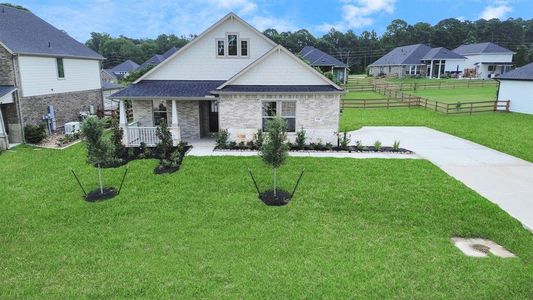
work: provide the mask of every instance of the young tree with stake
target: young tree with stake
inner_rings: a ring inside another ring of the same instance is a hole
[[[287,126],[286,121],[279,117],[276,117],[268,122],[267,127],[267,135],[265,140],[262,144],[260,151],[260,155],[265,163],[269,165],[273,168],[274,190],[274,195],[276,198],[277,188],[277,173],[276,175],[277,168],[284,164],[288,155],[287,132],[286,134]]]
[[[104,121],[95,116],[90,116],[81,124],[81,132],[86,142],[88,154],[88,161],[89,163],[97,166],[99,179],[100,193],[104,194],[103,180],[101,170],[101,166],[106,164],[113,155],[113,148],[109,140],[104,138]]]

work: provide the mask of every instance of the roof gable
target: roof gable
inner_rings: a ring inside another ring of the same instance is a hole
[[[319,49],[315,48],[311,46],[305,46],[300,53],[300,55],[304,60],[309,61],[311,66],[330,66],[343,68],[347,67],[347,65],[334,57],[326,53]]]
[[[35,55],[83,58],[101,60],[104,58],[94,51],[74,39],[64,32],[58,29],[30,12],[24,11],[6,6],[0,5],[0,44],[4,45],[11,53],[22,55]]]
[[[277,45],[274,42],[233,13],[229,13],[176,52],[171,55],[161,63],[135,81],[135,83],[145,80],[154,80],[177,79],[175,78],[167,78],[168,74],[175,73],[174,71],[185,64],[190,64],[192,60],[197,59],[196,55],[204,55],[202,59],[215,58],[215,40],[210,41],[208,38],[212,38],[216,34],[222,38],[221,34],[227,33],[231,28],[238,28],[247,34],[245,38],[255,38],[257,42],[261,41],[262,45],[261,50],[257,49],[257,43],[250,44],[250,57],[256,55],[262,51],[264,53]],[[231,59],[220,59],[216,62],[223,65],[237,64],[241,65],[251,63],[254,59],[229,58]],[[226,80],[240,70],[240,69],[228,76],[222,72],[214,72],[211,74],[207,74],[207,78],[200,79],[219,80]],[[186,76],[201,76],[203,75],[190,73]],[[218,76],[221,78],[208,77],[210,76]],[[201,78],[192,78],[196,80]]]
[[[503,74],[495,78],[505,80],[522,80],[533,81],[533,63],[529,64],[511,71]]]
[[[111,71],[115,73],[122,72],[131,72],[139,68],[139,65],[131,60],[128,59],[122,63],[112,68]]]
[[[460,55],[477,54],[493,53],[504,54],[514,54],[514,52],[498,45],[490,42],[480,43],[474,44],[462,45],[452,51]]]
[[[391,51],[376,61],[370,66],[391,65],[408,65],[421,64],[422,59],[431,49],[430,47],[422,44],[417,44],[415,45],[410,45],[396,48]]]
[[[282,46],[279,45],[251,64],[217,88],[222,89],[226,86],[234,86],[243,85],[250,86],[254,85],[269,86],[301,86],[310,85],[332,86],[339,91],[343,90],[341,88],[304,62]]]
[[[429,51],[422,59],[423,60],[427,60],[446,59],[465,59],[465,57],[454,52],[443,47],[438,47],[440,48],[434,48]]]

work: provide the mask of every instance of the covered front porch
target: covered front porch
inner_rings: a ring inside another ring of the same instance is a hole
[[[196,140],[207,137],[218,131],[218,100],[190,100],[178,99],[137,100],[129,100],[131,107],[131,112],[128,117],[127,100],[120,100],[119,107],[119,122],[124,131],[124,144],[128,147],[139,147],[142,143],[148,147],[155,147],[160,141],[157,135],[157,129],[164,120],[169,128],[175,146],[181,141],[185,141]]]

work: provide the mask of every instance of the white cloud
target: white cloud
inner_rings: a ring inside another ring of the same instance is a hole
[[[394,13],[396,0],[340,0],[342,4],[342,21],[335,24],[328,23],[324,23],[315,27],[319,31],[325,32],[334,27],[338,30],[342,30],[365,27],[373,24],[376,15],[385,14],[390,14]]]
[[[482,19],[489,20],[495,18],[501,19],[502,18],[508,13],[512,11],[512,8],[507,1],[496,1],[495,5],[490,5],[484,8],[484,9],[480,15],[481,20]]]

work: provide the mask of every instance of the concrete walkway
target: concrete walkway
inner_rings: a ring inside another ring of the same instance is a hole
[[[522,223],[527,228],[533,232],[533,164],[523,160],[497,151],[461,138],[456,137],[436,130],[424,127],[365,127],[359,130],[351,132],[352,141],[362,140],[364,145],[372,145],[376,140],[380,140],[384,145],[390,145],[396,140],[400,140],[402,147],[413,151],[421,157],[430,161],[455,178],[500,207]]]

